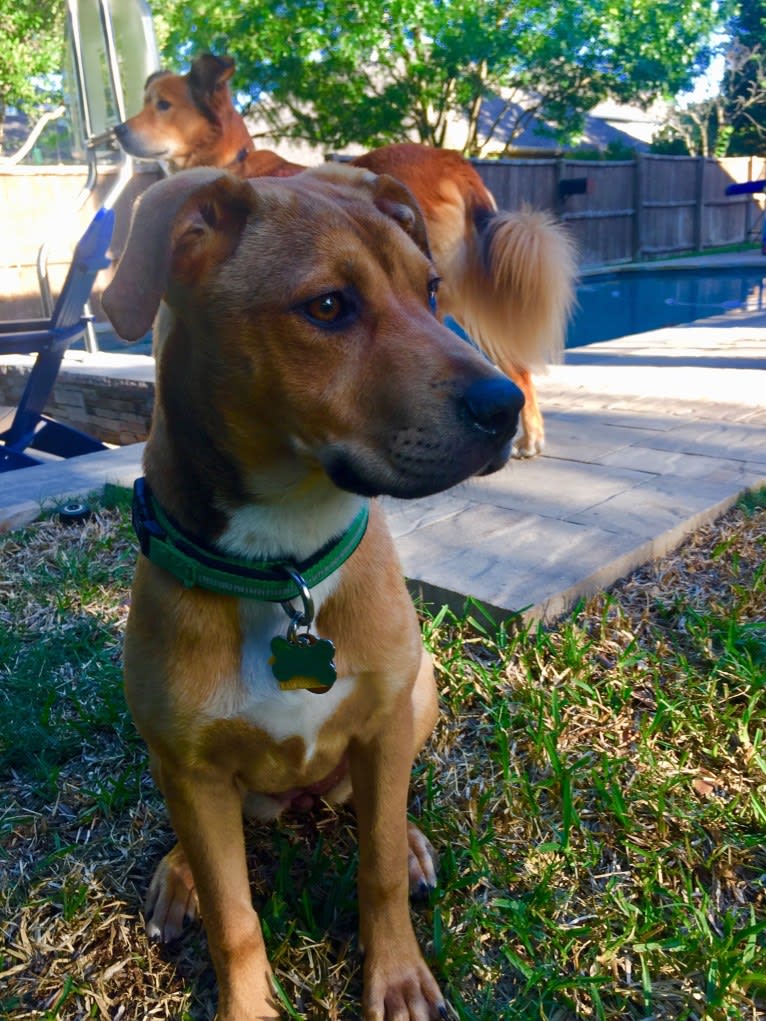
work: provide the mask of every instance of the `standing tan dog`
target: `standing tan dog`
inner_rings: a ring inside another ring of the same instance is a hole
[[[378,174],[390,174],[403,182],[419,202],[424,216],[436,267],[441,279],[439,314],[453,316],[502,370],[518,384],[525,396],[520,433],[513,453],[527,458],[540,452],[544,444],[544,427],[531,372],[560,353],[573,295],[574,259],[571,243],[547,213],[525,210],[499,213],[494,199],[471,164],[455,152],[409,143],[381,147],[351,161]],[[229,83],[235,68],[232,58],[203,54],[194,60],[186,76],[160,72],[147,79],[143,110],[114,129],[124,150],[138,157],[167,159],[176,170],[203,165],[222,167],[241,177],[288,176],[306,169],[265,150],[255,150],[243,119],[233,105]]]
[[[156,406],[133,514],[141,544],[125,643],[126,692],[132,715],[149,748],[153,773],[165,796],[178,844],[158,865],[147,899],[147,928],[152,937],[170,941],[199,909],[219,981],[219,1021],[250,1021],[278,1016],[263,939],[247,883],[242,811],[265,820],[317,799],[353,800],[358,822],[360,939],[365,952],[363,1014],[368,1021],[418,1021],[446,1016],[443,997],[418,948],[409,916],[408,890],[435,885],[433,849],[406,815],[409,772],[437,717],[437,698],[431,665],[376,494],[414,497],[442,490],[471,475],[498,467],[507,456],[523,398],[515,386],[436,319],[432,306],[436,280],[420,208],[400,182],[365,171],[331,165],[290,179],[245,181],[211,169],[188,170],[151,187],[136,207],[127,247],[103,302],[119,335],[131,340],[144,334],[164,295],[167,332],[159,364]]]

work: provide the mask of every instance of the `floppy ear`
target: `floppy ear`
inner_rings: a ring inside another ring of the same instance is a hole
[[[203,53],[193,61],[188,76],[188,82],[192,97],[200,109],[207,118],[216,123],[218,119],[215,108],[227,83],[233,75],[235,68],[235,60],[229,56],[219,57],[209,53]]]
[[[430,260],[431,254],[424,217],[417,201],[408,188],[395,178],[387,174],[377,175],[372,185],[373,201],[377,208],[386,215],[394,219],[413,240]]]
[[[137,340],[149,330],[171,276],[188,284],[200,279],[207,268],[225,258],[237,243],[248,215],[255,206],[255,192],[247,181],[236,179],[220,170],[205,167],[181,172],[151,186],[141,197],[134,209],[126,246],[112,280],[103,293],[102,304],[118,335],[127,340]]]

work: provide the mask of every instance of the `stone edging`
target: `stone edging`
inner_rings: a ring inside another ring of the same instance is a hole
[[[148,435],[154,399],[154,383],[149,381],[120,379],[69,372],[62,366],[45,411],[51,417],[81,430],[103,442],[122,446],[143,441]],[[0,405],[16,408],[31,370],[28,366],[0,364]]]

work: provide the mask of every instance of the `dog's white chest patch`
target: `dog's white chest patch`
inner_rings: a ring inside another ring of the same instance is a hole
[[[289,620],[281,606],[272,604],[253,604],[242,602],[240,613],[243,635],[240,670],[240,703],[234,711],[236,717],[244,718],[266,732],[274,741],[283,741],[292,737],[302,737],[306,748],[306,762],[310,761],[315,749],[319,731],[353,689],[353,678],[339,678],[328,691],[318,694],[305,690],[282,690],[272,671],[271,662],[271,640],[278,635],[284,636]]]
[[[319,694],[306,690],[282,690],[269,662],[272,656],[271,643],[276,636],[286,636],[289,618],[280,604],[243,599],[238,603],[242,638],[239,684],[230,686],[230,702],[209,707],[219,715],[247,720],[278,742],[301,736],[306,748],[306,763],[312,758],[321,728],[353,690],[354,678],[339,678],[328,691]],[[228,526],[218,541],[222,548],[237,555],[258,559],[284,556],[284,550],[290,550],[292,560],[299,561],[308,557],[332,538],[343,533],[358,512],[361,502],[357,497],[330,488],[322,500],[318,498],[313,504],[281,507],[252,505],[230,512]],[[315,615],[340,582],[340,572],[336,570],[331,576],[311,589]]]

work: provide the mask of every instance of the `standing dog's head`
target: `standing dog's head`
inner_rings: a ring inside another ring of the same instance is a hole
[[[135,157],[168,160],[177,170],[202,165],[223,166],[235,157],[239,149],[252,149],[252,143],[238,114],[234,110],[229,84],[235,68],[234,59],[206,53],[195,58],[188,73],[183,75],[160,71],[150,75],[145,84],[143,110],[115,127],[115,134],[122,148]]]
[[[182,173],[153,186],[141,197],[124,254],[103,304],[120,336],[135,340],[147,331],[163,297],[172,315],[159,366],[158,415],[174,449],[186,451],[185,461],[217,479],[219,502],[271,497],[323,480],[350,492],[415,497],[438,491],[504,462],[523,399],[515,386],[490,363],[439,322],[432,311],[437,283],[420,210],[409,192],[395,179],[333,164],[287,179],[240,180],[208,168]]]

